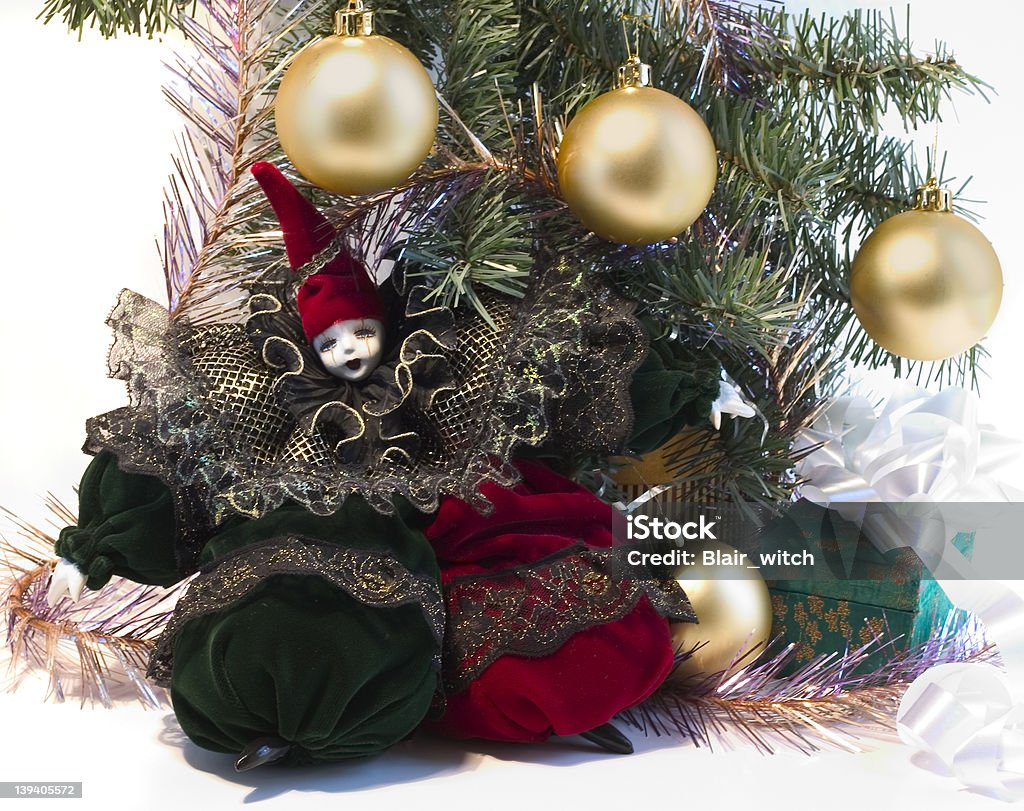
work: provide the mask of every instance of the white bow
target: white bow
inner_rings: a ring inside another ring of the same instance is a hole
[[[978,422],[976,399],[968,392],[953,387],[935,395],[914,387],[902,386],[877,415],[866,398],[846,397],[835,400],[815,423],[798,437],[793,449],[808,452],[795,471],[806,481],[799,494],[854,521],[861,517],[866,501],[895,505],[891,518],[873,516],[863,526],[864,532],[882,551],[911,545],[938,578],[947,573],[941,585],[956,607],[972,612],[984,622],[987,637],[997,644],[1007,673],[980,662],[936,666],[919,677],[906,692],[897,718],[902,739],[940,759],[965,785],[1006,800],[1024,797],[1024,600],[1000,583],[977,581],[972,566],[952,544],[953,535],[970,527],[950,526],[936,507],[943,502],[1003,502],[1020,499],[1013,489],[996,480],[994,473],[1021,453],[1021,444]]]

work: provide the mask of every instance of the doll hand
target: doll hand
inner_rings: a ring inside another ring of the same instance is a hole
[[[54,607],[63,597],[69,596],[73,602],[78,602],[85,583],[85,576],[73,562],[63,559],[58,562],[53,571],[49,588],[47,594],[47,601],[50,607]]]

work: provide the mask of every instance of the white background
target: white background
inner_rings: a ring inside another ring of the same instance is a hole
[[[86,32],[80,42],[57,24],[45,27],[34,19],[41,0],[5,0],[0,6],[0,73],[4,78],[0,181],[0,345],[3,349],[0,408],[0,504],[33,521],[46,519],[41,497],[50,490],[73,505],[72,490],[88,460],[79,453],[85,418],[123,404],[122,385],[105,379],[105,357],[110,338],[103,321],[122,286],[164,301],[163,281],[154,243],[163,225],[161,199],[177,122],[158,90],[170,44],[123,37],[108,42]],[[597,756],[573,742],[538,747],[488,746],[476,755],[450,744],[416,742],[371,762],[297,774],[261,773],[236,778],[221,758],[182,743],[170,712],[145,712],[131,703],[111,712],[42,704],[42,686],[29,684],[14,695],[0,695],[0,716],[4,721],[0,780],[84,780],[89,808],[172,808],[188,802],[200,808],[263,800],[306,807],[382,808],[576,807],[807,808],[998,808],[997,802],[959,791],[954,781],[911,765],[909,751],[889,743],[869,755],[759,756],[739,742],[732,752],[714,753],[656,740],[639,744],[646,752],[627,759]],[[937,37],[953,42],[958,60],[995,85],[999,94],[989,106],[977,98],[958,97],[955,116],[942,125],[941,138],[956,175],[975,175],[970,196],[986,200],[984,229],[1002,259],[1006,281],[1003,310],[990,335],[989,379],[983,382],[983,417],[1006,433],[1022,437],[1020,356],[1024,342],[1024,295],[1019,268],[1022,255],[1020,112],[1024,98],[1017,51],[1024,13],[1020,5],[993,0],[912,2],[912,29],[918,48],[926,54]],[[805,5],[829,11],[887,3],[822,1]],[[1024,488],[1024,459],[1009,480]],[[931,144],[931,128],[919,140]]]

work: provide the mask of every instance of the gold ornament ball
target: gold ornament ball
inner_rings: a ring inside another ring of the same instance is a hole
[[[717,178],[718,166],[716,148],[704,121],[690,106],[673,95],[650,86],[626,86],[604,94],[589,102],[567,126],[559,151],[557,169],[563,197],[579,220],[596,234],[614,242],[636,245],[649,244],[674,237],[694,223],[710,200]]]
[[[681,567],[676,573],[676,578],[690,600],[699,623],[672,623],[673,644],[678,651],[687,652],[700,643],[706,643],[672,673],[674,677],[684,678],[701,675],[711,675],[728,669],[740,655],[753,651],[731,669],[736,670],[753,662],[770,636],[773,617],[769,592],[761,575],[738,560],[740,554],[732,547],[716,541],[689,541],[683,548],[696,555],[695,565]],[[705,561],[705,553],[710,554],[715,562]]]
[[[912,210],[887,219],[867,238],[854,260],[849,286],[856,315],[867,333],[886,350],[909,359],[924,361],[940,360],[966,351],[982,340],[998,313],[1002,296],[1003,279],[1000,263],[990,243],[980,230],[956,214],[944,211]]]
[[[390,188],[406,179],[426,157],[433,144],[438,121],[438,106],[434,88],[424,67],[408,49],[384,36],[334,36],[310,45],[298,55],[281,82],[275,105],[276,127],[283,150],[301,174],[316,185],[340,194],[366,194]]]

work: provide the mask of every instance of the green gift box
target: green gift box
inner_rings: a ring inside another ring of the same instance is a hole
[[[796,654],[782,675],[789,675],[819,656],[852,652],[878,639],[883,645],[864,660],[858,671],[864,675],[881,667],[894,658],[923,643],[949,621],[956,627],[967,622],[967,612],[956,610],[939,585],[931,577],[916,554],[907,547],[883,553],[853,525],[806,502],[799,502],[783,522],[765,531],[769,537],[798,532],[802,544],[827,560],[833,559],[850,578],[768,581],[773,611],[773,637],[796,645]],[[952,544],[969,559],[973,553],[974,533],[959,533]]]

